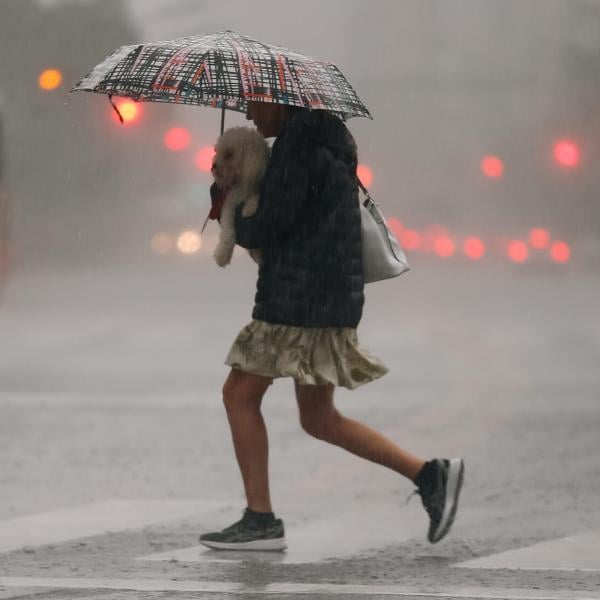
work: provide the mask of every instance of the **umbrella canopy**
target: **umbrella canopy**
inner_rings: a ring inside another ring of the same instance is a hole
[[[138,101],[168,102],[180,104],[200,105],[246,112],[248,101],[268,102],[329,111],[335,113],[344,120],[354,116],[373,117],[339,69],[331,63],[318,61],[281,46],[269,45],[228,30],[214,34],[179,38],[174,40],[119,47],[73,87],[70,91],[88,91],[128,97]]]

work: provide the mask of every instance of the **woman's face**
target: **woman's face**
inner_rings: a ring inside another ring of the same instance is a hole
[[[285,106],[278,104],[249,101],[246,116],[247,120],[252,120],[260,133],[264,138],[275,137],[279,134],[285,121],[286,115]]]

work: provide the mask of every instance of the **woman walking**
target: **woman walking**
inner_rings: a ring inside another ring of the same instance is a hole
[[[464,471],[463,459],[420,459],[369,427],[342,415],[334,405],[335,386],[353,389],[385,375],[389,370],[381,361],[359,345],[357,331],[364,305],[364,285],[362,271],[361,221],[356,174],[357,150],[355,141],[342,120],[330,112],[262,102],[249,102],[247,114],[264,138],[275,137],[267,170],[262,181],[259,207],[251,217],[241,216],[242,205],[237,206],[235,220],[236,244],[248,249],[262,249],[252,321],[239,332],[224,362],[232,368],[223,387],[223,398],[247,500],[242,519],[220,531],[201,535],[199,541],[210,548],[241,550],[282,550],[286,547],[283,521],[275,517],[270,498],[268,474],[268,442],[266,426],[260,409],[263,396],[275,377],[293,377],[301,425],[311,435],[402,474],[413,482],[429,517],[428,541],[436,543],[447,534],[455,517]],[[214,203],[219,191],[212,185],[213,206],[212,217],[220,217]]]

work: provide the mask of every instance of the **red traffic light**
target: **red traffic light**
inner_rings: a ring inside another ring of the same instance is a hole
[[[455,250],[455,245],[453,240],[447,235],[440,235],[434,240],[433,247],[434,252],[441,258],[449,258],[454,254]]]
[[[166,132],[164,139],[165,146],[172,151],[182,151],[191,143],[191,134],[187,129],[179,127],[173,127]]]
[[[570,249],[568,244],[560,240],[557,240],[551,243],[550,252],[552,258],[555,262],[564,263],[568,262],[570,258]]]
[[[365,165],[359,164],[357,167],[357,175],[360,180],[365,187],[369,188],[372,183],[373,179],[373,175],[372,171],[369,167]]]
[[[465,255],[469,258],[473,260],[477,260],[483,257],[485,250],[485,245],[482,240],[476,237],[469,237],[464,241],[463,248]]]
[[[499,178],[503,175],[504,167],[502,160],[496,156],[485,156],[481,161],[481,169],[486,177],[495,179]]]
[[[528,258],[529,254],[526,243],[520,240],[511,240],[508,244],[507,251],[509,258],[514,262],[520,263],[525,262]]]
[[[540,228],[534,228],[529,231],[528,237],[530,245],[534,248],[538,249],[542,249],[547,248],[550,240],[550,235],[548,231],[544,229]]]
[[[195,159],[195,163],[198,169],[202,170],[200,171],[210,172],[212,166],[213,160],[215,153],[215,146],[205,146],[196,153]]]
[[[580,151],[576,143],[570,140],[561,140],[555,143],[553,152],[555,161],[561,166],[569,168],[574,168],[579,164],[580,158]]]

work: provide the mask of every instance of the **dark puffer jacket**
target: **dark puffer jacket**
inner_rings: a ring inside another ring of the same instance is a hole
[[[362,315],[364,300],[364,286],[362,270],[361,219],[356,178],[357,154],[355,141],[345,125],[339,118],[325,111],[301,109],[292,113],[273,144],[269,164],[262,180],[259,207],[252,217],[241,216],[242,205],[237,206],[235,218],[236,243],[247,249],[261,248],[262,253],[252,318],[269,322],[304,327],[357,327]]]

